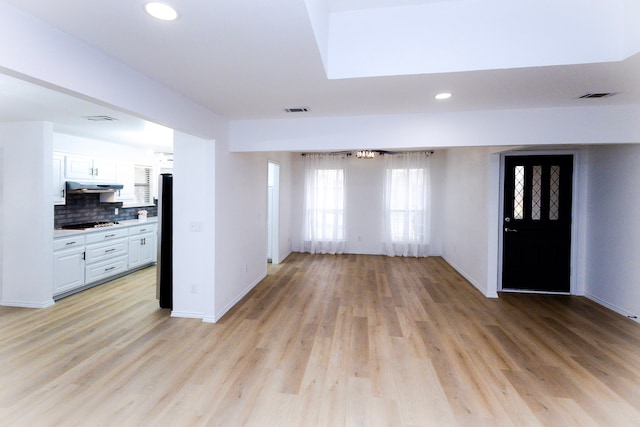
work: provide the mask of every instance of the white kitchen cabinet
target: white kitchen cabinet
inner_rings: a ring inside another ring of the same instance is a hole
[[[126,271],[128,255],[127,238],[128,232],[127,228],[116,228],[103,231],[90,233],[86,235],[86,244],[85,249],[86,253],[85,276],[87,283],[91,283],[117,275]]]
[[[128,228],[113,228],[107,227],[98,232],[89,232],[86,236],[85,240],[87,245],[96,243],[100,243],[107,242],[124,238],[128,236]]]
[[[74,236],[72,237],[55,239],[53,256],[54,288],[53,294],[58,295],[71,290],[81,287],[85,284],[85,269],[84,236]]]
[[[91,157],[75,155],[67,155],[65,161],[65,178],[73,180],[93,180],[93,160]]]
[[[95,282],[100,280],[109,278],[127,271],[127,256],[125,255],[114,258],[105,260],[101,262],[86,265],[85,271],[87,283]]]
[[[127,242],[125,238],[118,239],[100,243],[88,245],[86,247],[86,260],[87,264],[104,261],[115,257],[127,254]]]
[[[157,226],[156,222],[144,223],[130,223],[103,229],[96,229],[74,232],[70,236],[66,234],[54,238],[53,249],[54,277],[54,296],[61,297],[86,288],[97,285],[137,269],[157,262]]]
[[[129,269],[135,268],[153,263],[157,261],[157,224],[150,224],[129,228]]]
[[[94,179],[101,181],[114,182],[117,178],[117,162],[114,160],[101,158],[97,158],[93,160],[94,174]]]
[[[53,166],[52,189],[52,199],[54,205],[63,205],[66,203],[65,192],[66,191],[65,186],[64,170],[65,166],[65,158],[64,154],[60,153],[53,153]]]
[[[115,202],[123,202],[123,205],[132,204],[135,200],[135,166],[133,163],[119,162],[117,164],[117,173],[116,182],[123,185],[123,189],[116,191],[115,196]]]
[[[69,180],[94,181],[115,182],[117,177],[117,165],[114,160],[77,155],[67,155],[65,161],[65,177]]]

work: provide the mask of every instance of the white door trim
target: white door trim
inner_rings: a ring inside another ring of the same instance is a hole
[[[504,173],[505,157],[512,156],[555,155],[573,155],[572,198],[571,245],[570,266],[570,295],[583,295],[582,276],[577,274],[580,269],[579,263],[580,245],[580,232],[583,228],[585,219],[583,202],[585,188],[582,184],[583,180],[581,176],[581,150],[529,150],[527,151],[507,151],[499,154],[498,187],[491,192],[490,208],[493,213],[497,212],[497,222],[494,215],[490,215],[490,224],[489,253],[490,269],[489,276],[496,279],[488,281],[488,296],[492,296],[492,291],[502,292],[502,277],[503,241],[502,224],[504,200]],[[491,169],[490,181],[495,183],[496,173],[495,167]],[[493,248],[497,249],[497,256],[493,263],[491,253],[496,253]],[[498,206],[495,206],[496,194]],[[524,292],[524,291],[510,291],[508,292]]]

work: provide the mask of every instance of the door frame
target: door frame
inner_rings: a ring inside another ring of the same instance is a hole
[[[580,150],[529,150],[525,151],[509,151],[501,153],[500,158],[499,181],[499,191],[498,220],[500,225],[497,229],[498,248],[497,265],[497,292],[522,293],[535,293],[548,294],[548,292],[540,291],[503,290],[502,285],[503,257],[503,232],[502,227],[504,215],[504,192],[505,170],[505,157],[519,156],[573,155],[573,162],[571,216],[571,242],[570,265],[570,288],[569,295],[581,295],[585,293],[578,282],[578,273],[579,269],[578,260],[579,245],[578,232],[583,221],[583,214],[580,208],[579,200],[583,191],[579,177],[581,160],[580,155]],[[553,292],[556,295],[563,293]]]
[[[269,170],[273,164],[274,176],[272,198],[271,202],[272,206],[269,206],[269,201],[267,195],[267,226],[271,228],[267,232],[267,245],[271,245],[271,264],[276,265],[280,263],[279,242],[280,203],[280,163],[273,160],[268,160],[267,167],[267,174],[269,174]],[[268,190],[268,175],[267,177],[267,192]],[[271,239],[268,238],[270,231],[271,233]]]

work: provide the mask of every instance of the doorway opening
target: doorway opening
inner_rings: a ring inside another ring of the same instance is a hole
[[[280,260],[279,253],[279,193],[280,165],[277,163],[268,161],[267,212],[267,263],[279,264]]]

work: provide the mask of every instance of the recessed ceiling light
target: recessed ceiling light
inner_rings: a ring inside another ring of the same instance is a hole
[[[453,95],[451,93],[445,92],[444,93],[440,93],[435,96],[435,99],[440,100],[444,100],[449,98]]]
[[[158,19],[166,21],[172,21],[177,19],[178,15],[176,10],[170,6],[166,4],[158,2],[150,2],[145,4],[145,9],[148,14]]]

